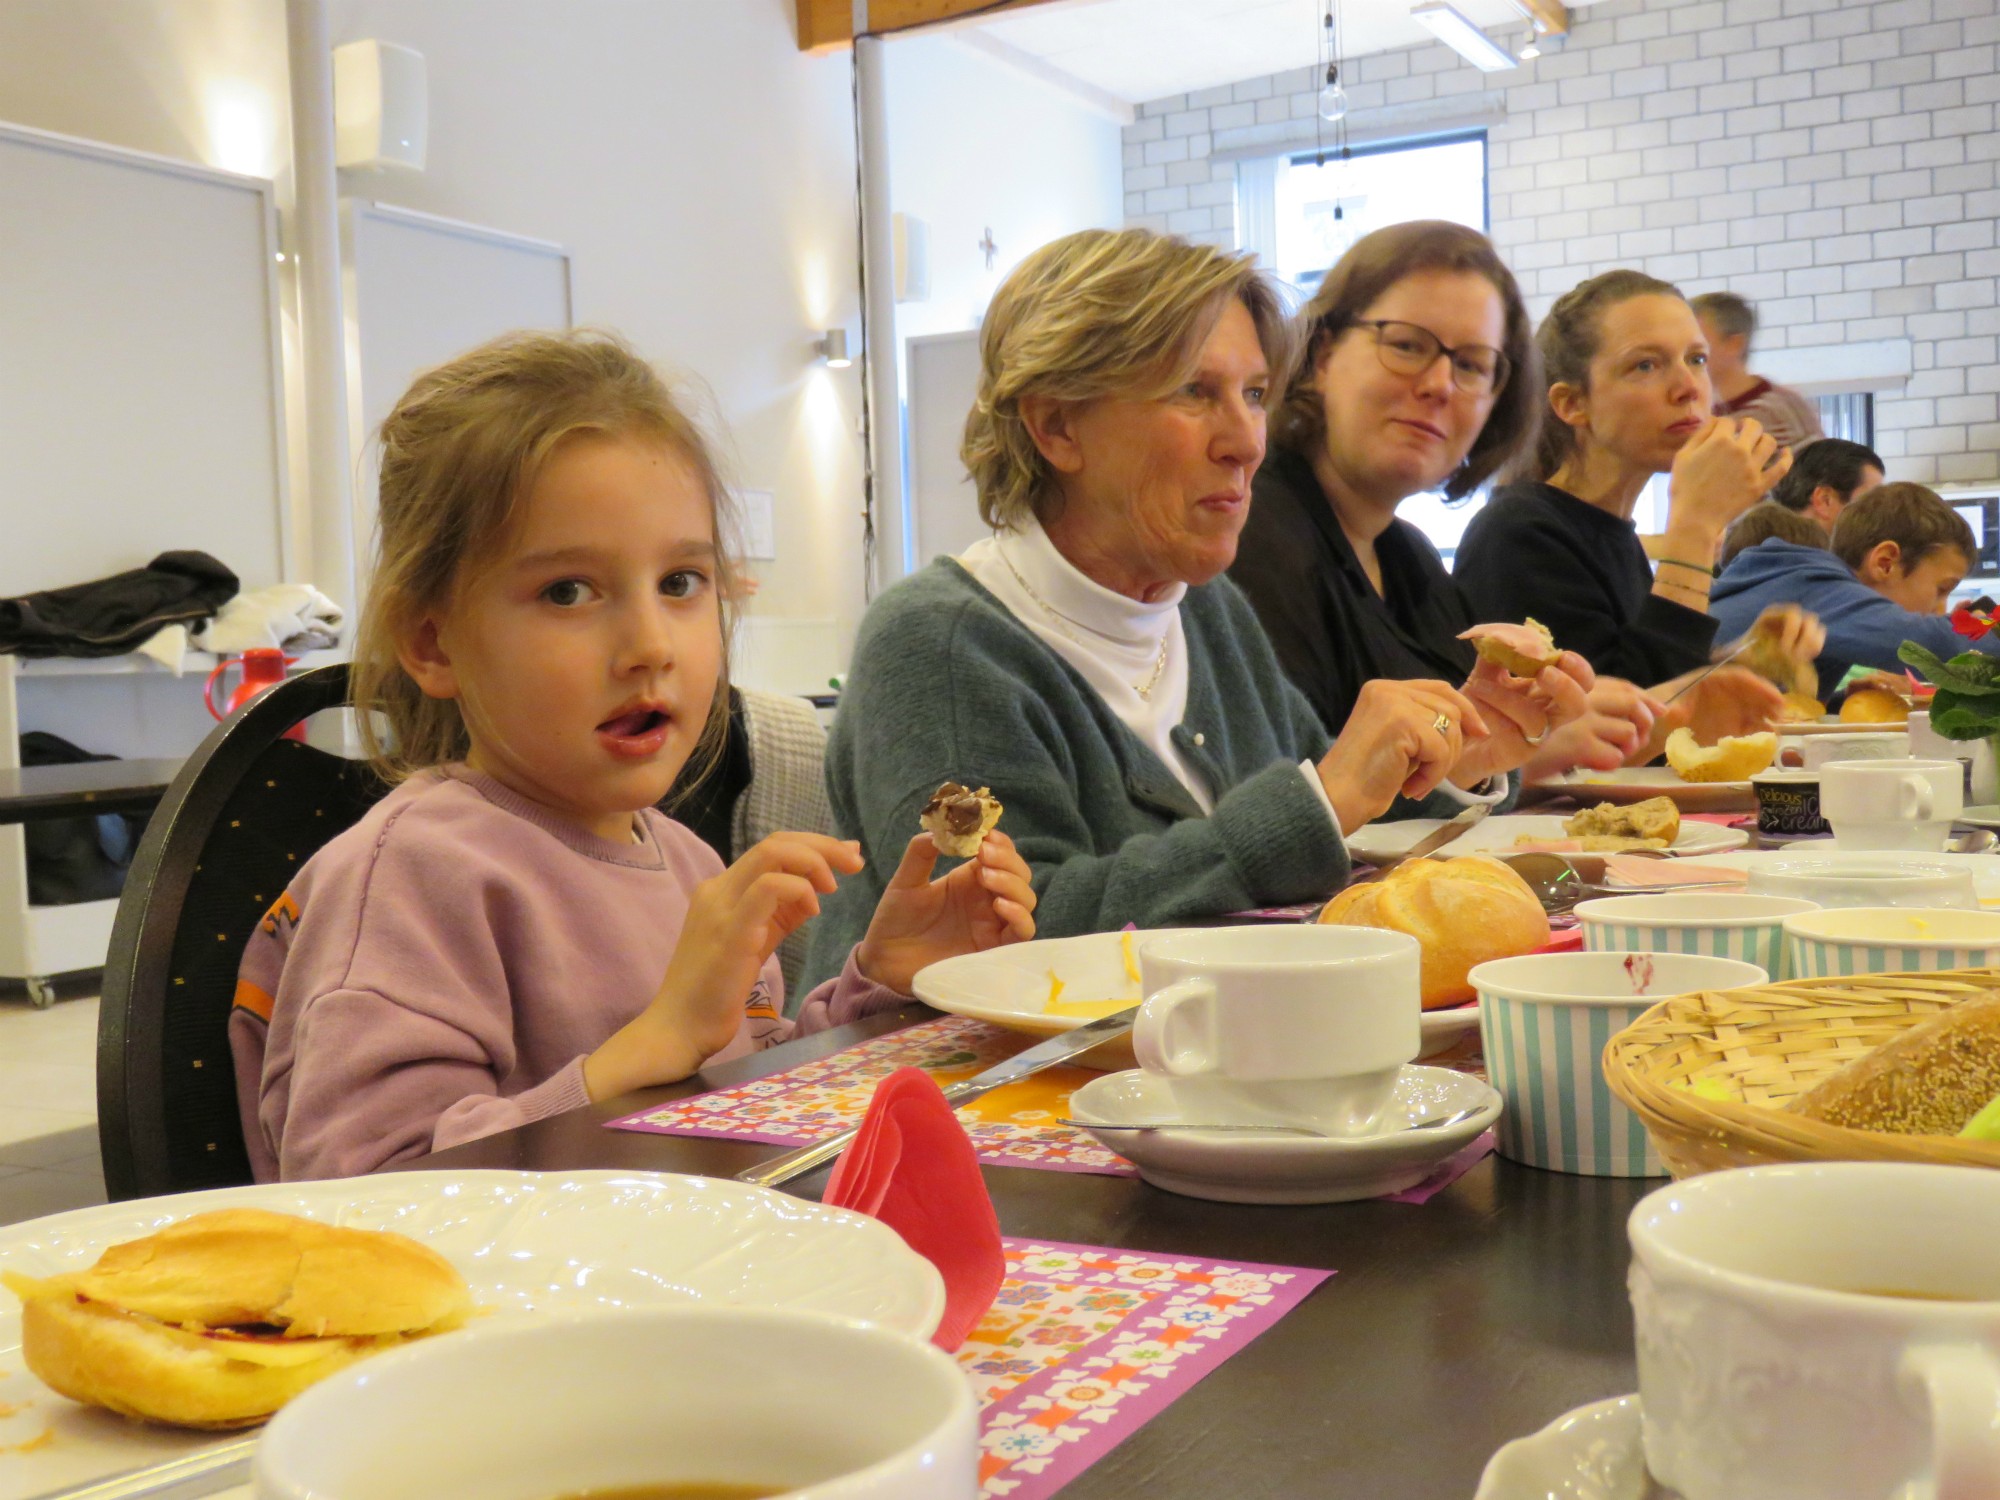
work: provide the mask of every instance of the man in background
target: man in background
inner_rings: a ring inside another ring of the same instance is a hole
[[[1824,436],[1815,407],[1801,394],[1752,374],[1746,365],[1756,322],[1754,310],[1744,298],[1728,292],[1710,292],[1690,300],[1710,349],[1709,367],[1718,415],[1747,416],[1756,419],[1778,442],[1795,452]]]
[[[1768,500],[1812,518],[1829,532],[1849,504],[1885,481],[1883,460],[1867,446],[1842,439],[1822,438],[1795,452],[1793,467],[1772,489]]]

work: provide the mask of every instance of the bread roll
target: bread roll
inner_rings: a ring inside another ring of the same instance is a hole
[[[1380,928],[1403,932],[1417,938],[1421,946],[1421,996],[1425,1010],[1459,1004],[1474,997],[1466,977],[1473,966],[1488,960],[1533,952],[1549,943],[1548,917],[1526,882],[1503,863],[1478,857],[1408,860],[1379,880],[1354,884],[1331,899],[1318,917],[1321,923]]]
[[[1791,1111],[1835,1125],[1900,1134],[1957,1135],[1975,1114],[2000,1095],[2000,991],[1959,1002],[1913,1026],[1838,1070],[1787,1106]]]
[[[946,782],[938,788],[920,814],[920,821],[941,854],[967,858],[976,855],[985,836],[997,823],[1003,807],[984,786],[974,791],[955,782]]]
[[[1678,807],[1671,798],[1660,796],[1624,806],[1607,803],[1581,810],[1566,821],[1565,832],[1576,837],[1604,836],[1661,841],[1660,847],[1670,847],[1679,835],[1681,818]]]
[[[1892,692],[1875,688],[1857,688],[1849,692],[1842,704],[1839,714],[1840,721],[1852,723],[1907,723],[1911,712],[1909,701]]]
[[[1547,628],[1531,618],[1518,625],[1499,623],[1477,625],[1460,634],[1459,639],[1471,641],[1479,658],[1496,663],[1511,675],[1532,680],[1543,670],[1561,665],[1561,654]]]
[[[1723,738],[1713,747],[1702,747],[1690,729],[1683,727],[1673,731],[1666,740],[1665,751],[1669,767],[1684,780],[1691,783],[1714,783],[1746,780],[1770,767],[1777,755],[1777,735],[1769,732],[1754,735]]]
[[[228,1428],[258,1424],[304,1387],[379,1349],[458,1326],[471,1314],[470,1291],[450,1263],[418,1243],[390,1232],[349,1229],[263,1210],[224,1210],[191,1217],[144,1238],[111,1247],[86,1271],[41,1280],[0,1272],[24,1304],[22,1353],[31,1371],[64,1396],[139,1418],[182,1426]]]

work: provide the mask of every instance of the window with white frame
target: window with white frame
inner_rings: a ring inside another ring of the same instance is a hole
[[[1306,297],[1357,239],[1387,225],[1421,219],[1444,219],[1488,231],[1487,144],[1483,129],[1445,135],[1356,146],[1345,152],[1305,152],[1240,162],[1237,175],[1237,218],[1241,248],[1256,252],[1260,262]],[[1483,502],[1483,494],[1448,507],[1439,495],[1421,494],[1408,498],[1397,512],[1424,532],[1449,562],[1467,524]]]

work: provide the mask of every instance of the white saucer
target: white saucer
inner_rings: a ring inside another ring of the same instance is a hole
[[[1484,1471],[1474,1500],[1673,1500],[1673,1493],[1657,1485],[1646,1472],[1642,1446],[1640,1398],[1635,1394],[1580,1406],[1532,1435],[1512,1441],[1498,1450]]]
[[[1394,1193],[1418,1184],[1438,1165],[1491,1126],[1502,1110],[1501,1095],[1479,1079],[1445,1069],[1409,1064],[1403,1070],[1379,1132],[1361,1137],[1329,1140],[1274,1132],[1210,1133],[1172,1129],[1092,1132],[1103,1144],[1136,1164],[1143,1179],[1167,1191],[1215,1201],[1266,1204],[1306,1204],[1348,1201]],[[1110,1125],[1175,1121],[1178,1112],[1166,1080],[1136,1069],[1096,1078],[1074,1093],[1069,1111],[1076,1120]],[[1446,1114],[1473,1107],[1477,1113],[1453,1126],[1412,1131],[1401,1128],[1409,1117]]]
[[[1424,1011],[1420,1018],[1421,1037],[1419,1059],[1435,1056],[1452,1048],[1468,1033],[1476,1034],[1479,1027],[1479,1008],[1476,998],[1456,1006]]]

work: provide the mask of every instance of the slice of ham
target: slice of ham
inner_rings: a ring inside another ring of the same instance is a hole
[[[1707,884],[1742,884],[1747,882],[1747,873],[1740,869],[1679,859],[1662,859],[1613,854],[1606,857],[1604,883],[1608,886],[1624,885],[1645,886]]]

